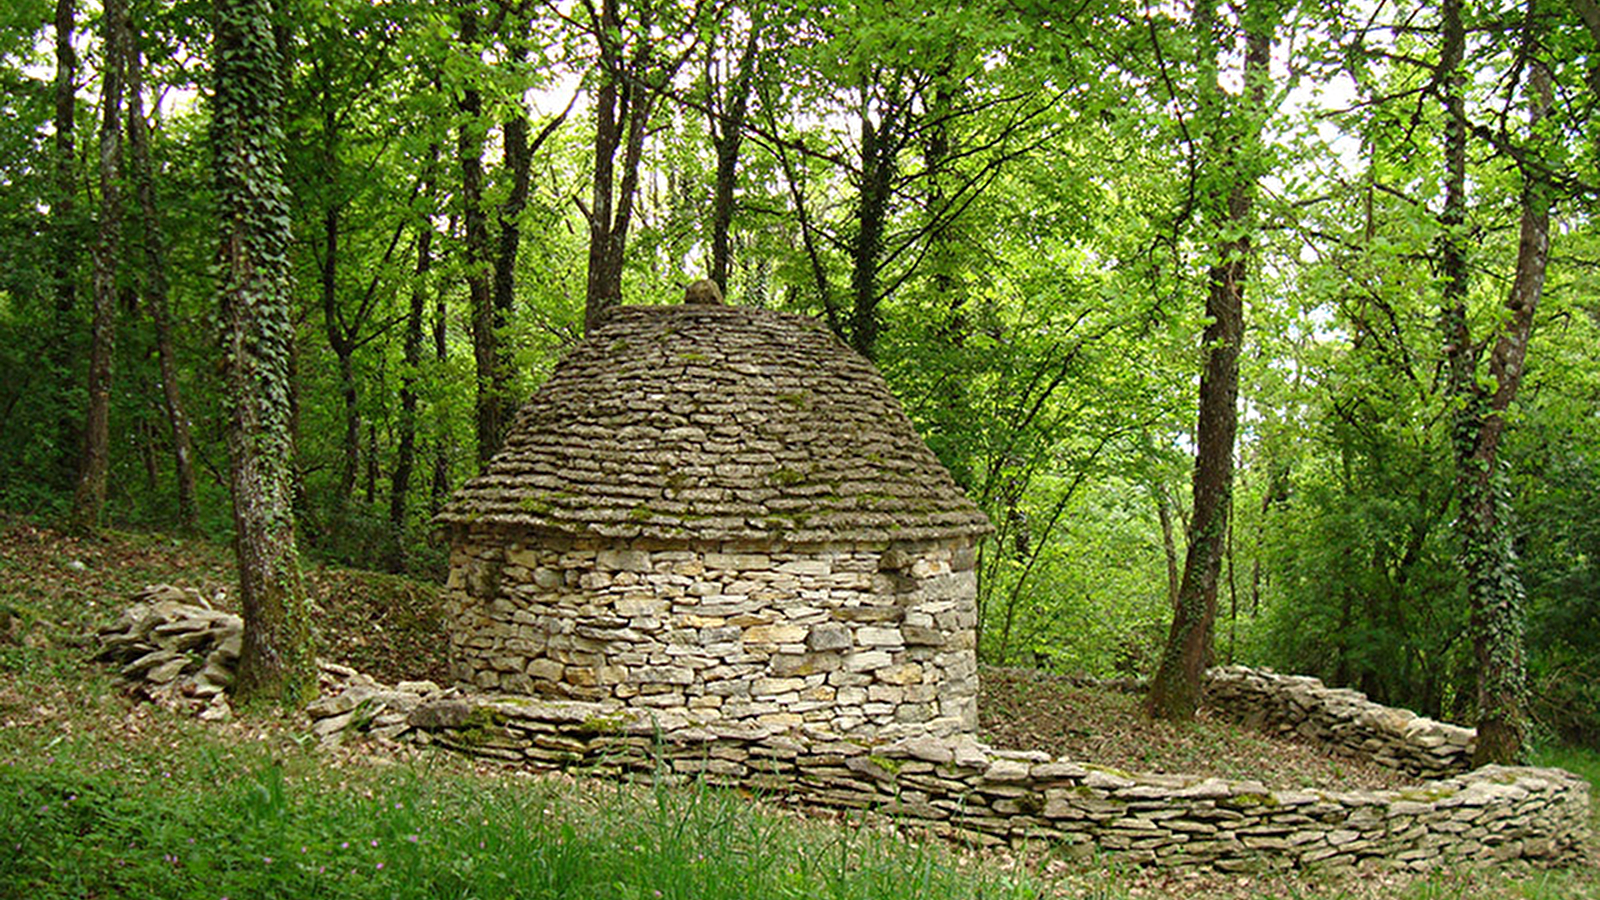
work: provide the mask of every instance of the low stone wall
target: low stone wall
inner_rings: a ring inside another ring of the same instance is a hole
[[[1585,830],[1589,805],[1588,782],[1561,770],[1492,767],[1398,791],[1270,790],[1260,783],[1121,772],[1031,752],[988,749],[970,737],[916,737],[874,747],[829,735],[737,724],[701,724],[674,710],[651,716],[606,705],[511,698],[442,697],[420,701],[406,717],[414,739],[471,754],[549,767],[579,767],[607,773],[664,773],[789,795],[816,805],[873,810],[986,843],[1055,843],[1078,855],[1111,850],[1132,863],[1211,868],[1227,872],[1302,867],[1337,872],[1369,866],[1421,870],[1461,862],[1555,861],[1569,853]]]
[[[1411,711],[1377,704],[1358,691],[1328,687],[1314,677],[1283,675],[1265,669],[1231,666],[1209,670],[1205,698],[1205,706],[1233,721],[1268,732],[1292,733],[1336,750],[1368,758],[1380,764],[1419,777],[1432,778],[1470,771],[1476,735],[1474,730],[1420,716]]]
[[[481,528],[457,536],[444,601],[455,678],[480,690],[584,701],[614,700],[642,709],[689,708],[704,720],[741,721],[786,728],[804,726],[869,738],[971,732],[977,728],[974,552],[970,540],[787,545],[580,538]]]
[[[429,745],[523,765],[580,769],[596,775],[693,778],[787,796],[809,805],[877,811],[958,838],[992,844],[1055,844],[1080,857],[1104,850],[1133,863],[1208,868],[1228,872],[1295,867],[1337,873],[1379,866],[1418,870],[1463,863],[1560,862],[1568,858],[1587,832],[1589,783],[1560,769],[1490,767],[1396,791],[1273,790],[1254,782],[1124,772],[1030,752],[989,749],[968,735],[907,737],[891,743],[844,738],[830,732],[747,721],[707,720],[693,709],[634,710],[615,700],[590,702],[476,695],[422,681],[386,686],[340,665],[323,663],[324,695],[307,707],[314,731],[326,746],[358,737]],[[192,707],[208,718],[227,711],[221,693],[237,651],[238,617],[185,603],[181,592],[162,587],[102,632],[103,657],[118,663],[122,674],[155,700]]]

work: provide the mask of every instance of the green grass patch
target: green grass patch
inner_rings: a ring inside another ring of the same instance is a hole
[[[1533,756],[1533,764],[1540,766],[1560,768],[1580,776],[1590,782],[1593,795],[1600,799],[1600,751],[1590,748],[1574,746],[1549,746],[1538,748]]]
[[[213,755],[209,761],[136,779],[58,758],[38,766],[0,766],[0,896],[39,898],[102,896],[133,898],[683,898],[1033,898],[1040,887],[1030,880],[960,863],[949,850],[860,826],[822,827],[765,812],[737,793],[702,787],[587,783],[576,789],[551,781],[408,771],[390,774],[345,772],[337,783],[311,772],[295,775],[268,758],[221,761]]]

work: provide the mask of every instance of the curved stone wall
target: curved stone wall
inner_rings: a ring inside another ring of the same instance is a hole
[[[421,681],[384,686],[345,667],[324,663],[325,694],[307,708],[314,733],[329,745],[362,735],[375,740],[412,742],[531,766],[578,768],[598,776],[637,773],[706,780],[789,796],[819,806],[873,810],[962,839],[1017,845],[1050,841],[1079,856],[1105,850],[1136,863],[1233,871],[1296,867],[1337,873],[1374,866],[1424,870],[1448,864],[1566,861],[1587,833],[1591,789],[1585,780],[1558,769],[1488,767],[1394,791],[1274,790],[1255,782],[1124,772],[1029,752],[990,749],[966,734],[908,736],[892,743],[758,720],[710,719],[694,709],[629,710],[618,701],[590,702],[475,695]],[[215,717],[228,714],[221,694],[237,652],[238,617],[186,604],[183,593],[166,587],[101,632],[102,655],[153,699]],[[1313,710],[1327,689],[1312,690],[1312,681],[1236,671],[1237,680],[1276,697],[1284,686]],[[1310,721],[1304,711],[1282,721]],[[1334,693],[1340,703],[1357,701],[1346,693]]]
[[[1259,783],[1170,775],[1143,775],[1050,758],[1044,753],[994,750],[967,736],[910,738],[876,747],[814,732],[772,729],[735,723],[702,724],[675,710],[649,716],[600,704],[440,696],[417,702],[405,719],[414,739],[467,753],[545,766],[580,767],[603,773],[670,773],[795,796],[807,803],[877,811],[987,843],[1055,842],[1077,855],[1112,850],[1131,862],[1237,871],[1292,867],[1337,872],[1371,866],[1423,870],[1453,863],[1560,860],[1574,850],[1588,823],[1589,784],[1575,775],[1554,769],[1492,767],[1395,791],[1272,790]]]
[[[970,538],[869,544],[717,544],[572,537],[498,531],[471,534],[457,541],[443,601],[456,679],[482,690],[587,701],[612,700],[631,708],[690,709],[702,721],[741,721],[784,728],[804,726],[862,737],[894,738],[915,734],[973,732],[977,725],[974,550]]]
[[[1426,779],[1469,771],[1476,739],[1475,730],[1420,716],[1410,711],[1374,703],[1357,690],[1330,688],[1314,677],[1283,675],[1265,669],[1233,666],[1213,668],[1207,672],[1206,707],[1246,726],[1271,732],[1291,733],[1336,750],[1371,759],[1382,765]]]

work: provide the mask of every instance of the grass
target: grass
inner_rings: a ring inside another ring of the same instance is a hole
[[[1328,880],[1310,872],[1242,876],[1132,868],[1113,854],[1078,861],[1045,844],[1020,851],[969,852],[893,824],[825,814],[821,820],[733,791],[560,776],[534,776],[436,752],[398,758],[357,747],[330,754],[312,750],[303,718],[253,709],[227,725],[206,725],[121,696],[79,635],[111,618],[129,592],[153,580],[205,587],[228,584],[226,553],[201,545],[136,535],[77,540],[0,517],[0,607],[20,611],[0,640],[0,897],[57,898],[655,898],[811,897],[832,898],[1228,898],[1400,898],[1404,900],[1562,900],[1600,896],[1594,853],[1567,870],[1447,870],[1420,879],[1381,872],[1359,880]],[[392,659],[414,651],[429,619],[420,587],[344,570],[322,592],[326,651],[338,658],[343,629],[374,634],[360,652]],[[1094,692],[1082,692],[1034,725],[1076,728],[1076,739],[1111,741],[1121,697],[1093,709]],[[1171,739],[1178,765],[1197,757],[1258,754],[1262,739],[1225,728]],[[1600,752],[1550,747],[1535,762],[1567,768],[1600,785]],[[371,609],[373,592],[406,601],[403,610]],[[1047,698],[1031,686],[1012,705],[1031,709]]]
[[[343,771],[335,779],[316,773],[316,760],[300,757],[290,764],[259,754],[225,757],[213,748],[195,764],[136,779],[94,765],[92,745],[59,746],[42,764],[0,766],[0,895],[45,899],[92,896],[135,898],[669,898],[803,898],[1038,897],[1039,883],[1030,875],[968,864],[950,850],[858,824],[823,827],[765,811],[735,793],[707,789],[524,778],[419,769]]]

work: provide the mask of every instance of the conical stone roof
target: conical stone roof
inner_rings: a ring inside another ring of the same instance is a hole
[[[453,496],[436,520],[446,526],[516,526],[575,535],[698,541],[798,542],[927,540],[986,533],[991,525],[926,446],[874,367],[810,318],[736,306],[619,307],[560,363],[548,381],[520,411],[500,452]]]

